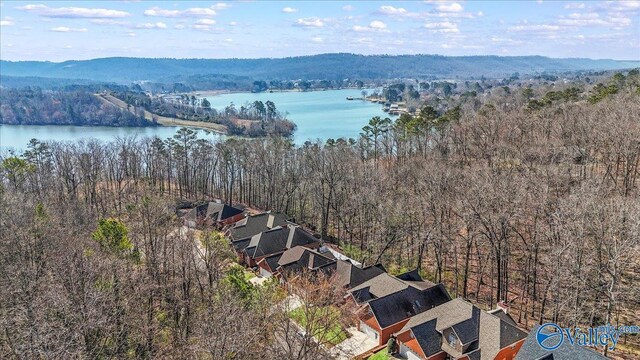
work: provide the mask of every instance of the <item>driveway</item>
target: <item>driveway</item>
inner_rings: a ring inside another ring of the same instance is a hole
[[[330,353],[338,359],[344,360],[351,359],[355,356],[363,353],[377,346],[379,344],[367,336],[367,335],[353,327],[346,329],[350,334],[350,337],[341,343],[331,348]]]

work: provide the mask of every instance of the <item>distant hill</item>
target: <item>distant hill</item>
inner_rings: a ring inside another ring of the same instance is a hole
[[[535,56],[504,57],[498,56],[469,56],[457,57],[433,55],[373,55],[369,56],[341,53],[286,58],[238,59],[189,59],[113,57],[79,61],[51,62],[25,61],[0,61],[0,75],[74,79],[84,79],[98,81],[127,83],[133,81],[167,82],[171,80],[197,75],[219,75],[267,80],[304,79],[308,80],[317,79],[335,80],[348,78],[362,79],[423,78],[431,77],[444,78],[463,77],[501,77],[517,72],[524,74],[586,70],[610,70],[632,68],[640,65],[640,61],[595,60],[578,58],[560,59]]]

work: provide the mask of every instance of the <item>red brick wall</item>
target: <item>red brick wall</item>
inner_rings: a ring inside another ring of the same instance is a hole
[[[409,319],[405,319],[405,320],[395,324],[383,329],[379,338],[379,344],[381,345],[386,344],[393,334],[401,330],[406,323],[407,323]]]

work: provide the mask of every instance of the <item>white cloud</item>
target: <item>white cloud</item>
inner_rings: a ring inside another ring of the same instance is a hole
[[[460,12],[464,10],[462,6],[458,3],[456,2],[452,2],[454,3],[443,3],[437,6],[437,10],[444,12]]]
[[[325,25],[323,21],[321,19],[313,17],[314,18],[303,18],[297,19],[295,23],[294,24],[295,26],[306,27],[312,27],[319,28],[324,26]]]
[[[323,43],[324,41],[325,40],[321,37],[317,36],[318,37],[312,37],[311,40],[312,42],[317,43]]]
[[[378,12],[385,15],[405,15],[409,12],[405,9],[400,7],[397,8],[393,6],[387,5],[383,5],[385,6],[381,6]]]
[[[347,11],[353,11],[355,8],[351,5],[346,5],[342,7],[342,10]]]
[[[118,20],[112,19],[93,19],[92,18],[91,23],[98,25],[107,25],[120,26],[124,26],[129,25],[129,22],[125,21]]]
[[[216,21],[211,19],[201,19],[197,21],[196,20],[196,24],[203,25],[215,25],[216,23]]]
[[[459,32],[459,30],[457,24],[452,22],[446,21],[442,22],[433,22],[424,24],[424,28],[428,29],[432,32],[443,33],[455,33]]]
[[[227,24],[231,26],[236,26],[237,24],[237,22],[233,21],[232,21]]]
[[[214,6],[207,8],[190,8],[183,10],[174,10],[164,9],[157,7],[153,7],[144,11],[144,16],[159,17],[175,18],[186,17],[211,17],[217,15],[217,12]]]
[[[173,27],[176,29],[181,30],[185,28],[186,26],[182,24],[177,24]]]
[[[131,37],[135,37],[136,35],[136,33],[132,32],[127,32],[127,36]]]
[[[541,31],[555,31],[560,30],[560,26],[556,25],[544,24],[524,24],[526,25],[522,25],[512,26],[508,28],[510,29],[508,30],[517,32],[524,31],[534,31],[532,32]]]
[[[6,19],[0,20],[0,26],[11,26],[15,24],[13,20],[10,18],[6,18],[8,17],[4,18]]]
[[[383,22],[379,20],[374,20],[367,26],[356,25],[352,27],[352,30],[358,32],[366,32],[373,31],[384,32],[388,32],[387,27],[387,25]]]
[[[224,42],[228,43],[232,43],[234,40],[231,38],[226,38],[225,40],[224,38]]]
[[[583,9],[587,6],[583,3],[569,3],[564,6],[565,9]]]
[[[298,11],[297,9],[290,7],[284,7],[281,11],[284,13],[294,13]]]
[[[140,29],[166,29],[167,27],[167,25],[165,23],[161,22],[158,22],[154,23],[145,23],[136,25],[135,28]]]
[[[89,30],[85,28],[71,28],[63,26],[59,26],[61,27],[55,27],[50,29],[50,31],[55,32],[86,32]]]
[[[124,11],[99,8],[66,7],[53,8],[42,4],[37,5],[29,4],[28,5],[20,6],[16,8],[18,9],[42,16],[56,18],[121,18],[130,16],[131,14]]]
[[[368,25],[373,29],[386,29],[387,27],[387,25],[383,22],[378,20],[374,20]]]
[[[220,2],[222,3],[217,3],[211,6],[212,9],[217,10],[225,10],[231,7],[231,5],[227,3],[224,3]]]

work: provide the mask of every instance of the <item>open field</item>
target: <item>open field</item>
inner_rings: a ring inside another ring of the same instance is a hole
[[[167,117],[154,114],[144,109],[144,116],[146,119],[151,121],[155,118],[158,123],[164,126],[173,126],[190,127],[206,129],[212,131],[222,134],[226,134],[227,130],[224,125],[206,122],[184,120],[180,119]],[[97,97],[105,102],[115,106],[124,110],[128,110],[127,104],[123,101],[108,94],[96,94]]]

